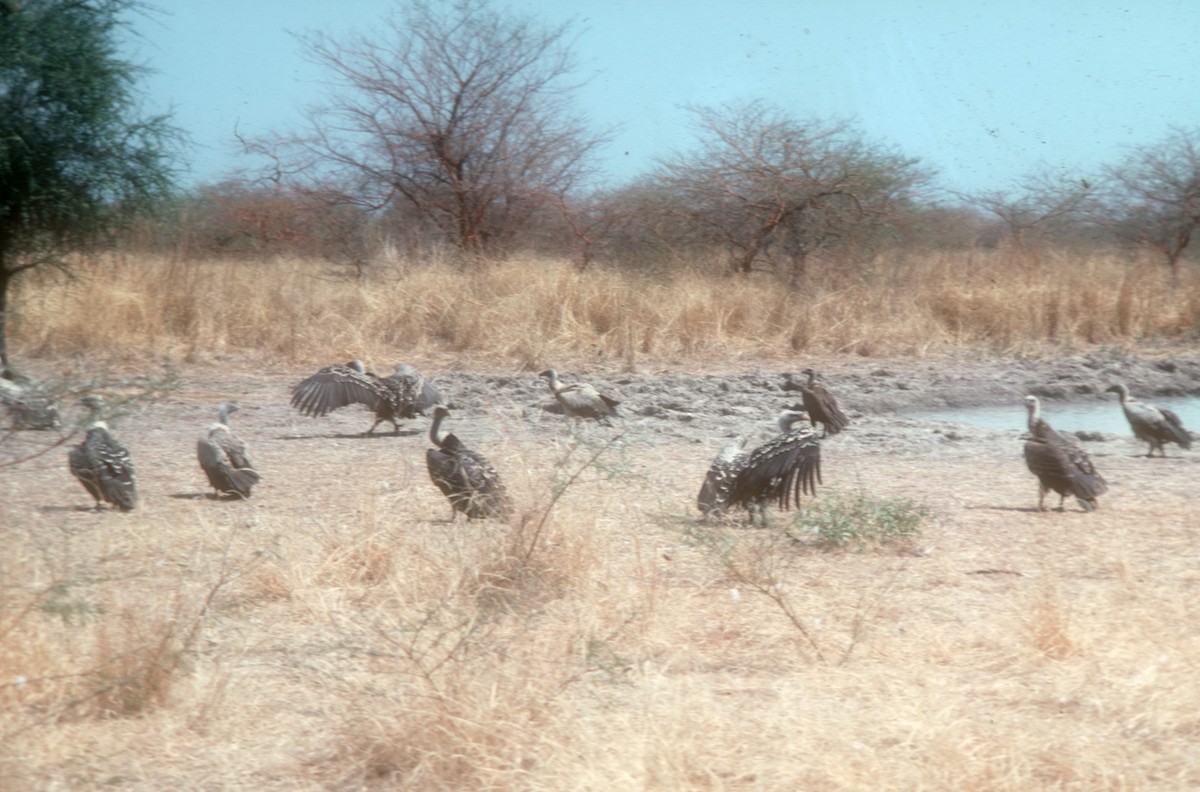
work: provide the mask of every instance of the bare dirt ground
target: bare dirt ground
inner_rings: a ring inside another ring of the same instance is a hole
[[[941,481],[919,472],[953,460],[956,467],[975,462],[999,480],[1021,482],[1026,491],[1037,491],[1022,462],[1023,396],[1029,392],[1043,398],[1045,416],[1052,422],[1056,399],[1105,399],[1119,412],[1115,395],[1103,393],[1111,382],[1124,381],[1140,399],[1200,393],[1200,357],[1141,358],[1125,355],[1080,355],[1052,360],[913,361],[829,360],[818,368],[851,417],[855,428],[825,443],[826,483],[845,486],[848,462],[857,476],[874,473],[918,499],[942,499],[952,492],[965,494],[961,475]],[[385,423],[370,437],[361,436],[372,420],[365,408],[348,407],[322,419],[303,418],[287,405],[290,387],[312,369],[263,370],[199,367],[182,372],[183,388],[114,429],[138,462],[143,505],[164,517],[206,498],[206,482],[194,459],[194,438],[210,423],[221,400],[239,403],[233,426],[248,443],[264,479],[248,509],[301,510],[311,507],[296,492],[344,498],[356,489],[393,486],[400,470],[407,485],[422,477],[427,421],[410,422],[395,436]],[[561,372],[565,381],[586,380],[622,400],[620,430],[658,458],[670,456],[697,486],[714,453],[732,437],[770,435],[778,410],[800,402],[798,366],[747,367],[744,363],[726,363],[711,375],[667,367],[630,374],[596,369]],[[447,372],[428,364],[422,367],[454,410],[448,428],[481,450],[502,440],[530,446],[564,438],[566,424],[543,380],[532,373]],[[66,518],[89,500],[65,468],[65,448],[1,473],[5,522],[20,522],[22,514],[62,510]],[[1134,491],[1152,486],[1182,493],[1194,482],[1200,455],[1175,452],[1173,462],[1139,460],[1143,445],[1128,436],[1107,435],[1106,442],[1084,444],[1113,483],[1116,498],[1124,478],[1133,476]],[[1014,429],[1006,432],[914,419],[923,408],[1011,403]],[[48,440],[46,433],[18,433],[2,452],[13,457],[33,451]],[[694,493],[681,482],[681,512]],[[1014,509],[1028,506],[1028,496],[1009,503]],[[973,497],[996,500],[983,490]]]
[[[1126,434],[1084,444],[1111,488],[1091,515],[1068,500],[1064,512],[1036,512],[1037,484],[1022,460],[1023,395],[1039,394],[1051,424],[1057,399],[1102,399],[1107,385],[1123,380],[1139,398],[1200,393],[1200,357],[1112,354],[1043,360],[923,361],[840,359],[815,364],[852,419],[850,430],[823,441],[823,493],[863,491],[926,503],[936,516],[905,556],[812,557],[791,581],[819,596],[833,574],[860,581],[899,580],[876,609],[877,635],[862,649],[863,670],[935,655],[948,673],[899,686],[922,715],[879,706],[884,735],[863,735],[871,759],[803,770],[756,752],[738,761],[724,747],[710,750],[712,766],[686,772],[664,788],[917,788],[1021,788],[1031,777],[1057,788],[1181,788],[1200,782],[1193,664],[1200,654],[1195,628],[1200,589],[1200,518],[1195,511],[1200,452],[1169,447],[1169,459],[1146,459],[1144,445]],[[253,370],[232,365],[185,368],[182,389],[113,428],[137,461],[141,506],[131,515],[92,512],[90,498],[67,471],[65,447],[0,470],[0,526],[13,547],[35,548],[0,560],[0,572],[26,590],[122,555],[136,555],[167,570],[198,564],[196,550],[163,544],[158,527],[196,522],[214,537],[234,529],[263,554],[304,542],[314,546],[298,556],[325,563],[346,541],[330,539],[347,526],[385,525],[387,515],[402,516],[409,530],[450,536],[449,509],[424,472],[427,420],[362,437],[372,418],[353,407],[318,420],[301,417],[288,406],[289,387],[314,369]],[[734,696],[747,730],[776,728],[744,711],[758,695],[791,710],[817,706],[778,670],[795,664],[796,644],[758,636],[728,612],[732,583],[698,564],[686,538],[697,491],[713,454],[733,436],[769,433],[777,410],[800,399],[787,373],[804,368],[732,361],[694,372],[670,364],[627,373],[602,367],[559,369],[565,382],[584,379],[623,401],[619,425],[584,429],[593,444],[620,434],[618,477],[593,483],[603,511],[595,526],[621,537],[607,553],[634,553],[670,598],[707,598],[720,616],[680,628],[644,661],[671,655],[671,674]],[[325,624],[289,630],[243,591],[207,631],[195,662],[221,665],[224,674],[260,674],[265,657],[288,657],[294,678],[265,700],[221,701],[289,722],[227,744],[220,727],[182,728],[170,756],[136,755],[146,727],[127,726],[123,738],[46,738],[44,726],[26,729],[0,753],[0,766],[39,788],[102,785],[116,772],[130,789],[179,782],[193,788],[317,788],[344,784],[279,768],[323,766],[328,715],[289,698],[287,684],[301,685]],[[448,429],[490,458],[505,475],[520,507],[536,505],[572,437],[543,380],[532,373],[451,370],[420,361],[454,409]],[[196,462],[194,441],[224,399],[240,404],[232,425],[247,442],[263,480],[249,501],[216,500]],[[926,407],[1012,404],[1013,429],[1002,431],[922,421],[911,413]],[[939,719],[959,730],[969,721],[974,745],[956,777],[937,780]],[[1014,636],[1045,653],[1081,656],[1079,675],[1042,684],[1040,662],[1019,658]],[[6,458],[26,455],[47,441],[46,433],[21,432],[0,448]],[[1125,769],[1082,746],[1120,745]],[[980,725],[979,700],[1006,714],[1002,725]],[[822,737],[791,736],[797,750],[818,751]],[[703,709],[724,718],[731,699],[705,699]],[[643,788],[650,776],[635,774],[607,788]],[[887,698],[882,682],[878,692],[848,691],[849,698]],[[1057,621],[1064,635],[1030,635]],[[706,762],[700,737],[688,762]],[[604,769],[595,769],[594,788],[606,787]],[[561,788],[549,768],[541,786]],[[1015,731],[1031,733],[1029,744],[1013,743]],[[847,682],[828,680],[828,697]],[[954,667],[969,654],[969,674]],[[259,575],[259,597],[271,582]]]

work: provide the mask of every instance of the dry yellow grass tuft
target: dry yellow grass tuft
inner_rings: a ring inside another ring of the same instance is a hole
[[[1167,270],[1151,261],[1116,255],[967,250],[883,255],[853,268],[815,263],[794,290],[766,276],[749,279],[699,275],[691,268],[656,278],[600,268],[581,273],[564,262],[523,257],[464,269],[440,261],[375,267],[364,281],[349,279],[320,262],[299,260],[177,262],[132,254],[88,262],[77,268],[80,279],[53,284],[18,281],[12,330],[15,343],[34,354],[52,356],[98,355],[139,360],[150,354],[200,362],[222,355],[263,355],[292,364],[366,356],[382,359],[448,352],[538,367],[553,359],[596,354],[632,361],[640,356],[775,355],[803,352],[881,356],[914,355],[955,347],[978,347],[1010,352],[1041,347],[1185,338],[1200,326],[1200,284],[1193,272],[1189,281],[1172,288]]]

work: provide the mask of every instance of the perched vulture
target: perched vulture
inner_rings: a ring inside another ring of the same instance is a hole
[[[251,463],[244,442],[234,434],[229,425],[228,415],[238,409],[237,405],[222,403],[218,409],[218,422],[213,423],[205,434],[200,435],[197,444],[198,460],[211,485],[218,494],[227,494],[246,498],[250,497],[252,487],[259,482],[260,476]]]
[[[124,512],[136,508],[137,498],[135,469],[128,449],[110,433],[105,421],[95,420],[87,431],[84,441],[72,447],[68,453],[69,469],[95,500],[95,507],[98,512],[106,501]],[[89,397],[82,400],[93,410],[93,417],[99,414],[103,402],[97,397]]]
[[[807,375],[807,383],[800,388],[804,408],[814,426],[820,423],[823,429],[822,437],[840,432],[849,424],[849,419],[839,407],[835,396],[821,383],[816,380],[816,372],[811,368],[806,368],[801,373]]]
[[[427,449],[427,465],[432,482],[449,500],[452,507],[452,520],[460,511],[469,519],[485,519],[508,520],[512,509],[508,494],[496,470],[482,454],[468,449],[452,432],[440,437],[441,422],[450,414],[446,407],[439,405],[434,408],[429,437],[435,448]]]
[[[1025,401],[1028,414],[1029,437],[1024,445],[1024,454],[1028,468],[1039,480],[1038,511],[1045,511],[1044,498],[1051,489],[1060,495],[1059,511],[1062,510],[1066,495],[1071,494],[1086,512],[1098,508],[1097,497],[1107,491],[1107,483],[1096,470],[1087,453],[1055,431],[1040,415],[1040,404],[1036,396],[1026,396]]]
[[[11,419],[11,429],[16,430],[30,429],[34,430],[55,429],[61,426],[59,410],[55,401],[42,384],[34,380],[22,377],[10,378],[11,372],[0,368],[0,405],[6,407]]]

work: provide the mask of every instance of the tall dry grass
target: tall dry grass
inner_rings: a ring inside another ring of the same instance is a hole
[[[807,353],[909,356],[964,346],[1010,353],[1065,346],[1189,340],[1200,332],[1200,277],[1189,270],[1184,283],[1172,285],[1167,270],[1152,259],[1097,254],[969,250],[957,252],[893,253],[851,266],[816,262],[793,289],[770,277],[747,279],[687,273],[652,277],[601,268],[580,273],[564,261],[522,258],[464,269],[441,261],[377,263],[365,280],[352,280],[321,262],[302,260],[176,262],[133,254],[89,261],[76,268],[77,278],[48,284],[29,278],[18,282],[11,328],[15,344],[32,355],[143,358],[150,354],[198,362],[217,356],[264,356],[294,364],[363,356],[377,359],[451,353],[536,367],[567,356],[599,354],[618,359]]]

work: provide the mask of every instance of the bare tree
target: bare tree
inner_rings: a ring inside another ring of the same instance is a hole
[[[559,252],[571,251],[575,258],[577,268],[581,271],[586,270],[598,255],[606,254],[615,238],[625,226],[632,222],[637,207],[622,203],[620,192],[596,190],[569,198],[564,196],[548,197],[546,205],[554,210],[555,215],[544,211],[545,222],[541,223],[560,243],[555,246]]]
[[[997,218],[1002,224],[1009,239],[1019,247],[1042,240],[1049,234],[1060,233],[1079,223],[1089,212],[1097,191],[1097,182],[1079,176],[1058,172],[1040,171],[1029,174],[1020,181],[1012,191],[989,191],[960,196],[969,204]]]
[[[351,206],[330,205],[285,184],[255,183],[235,179],[197,187],[178,202],[180,219],[176,249],[179,256],[244,256],[254,259],[287,253],[317,256],[340,262],[359,263],[365,256],[369,223],[365,213]]]
[[[841,242],[853,233],[882,222],[901,204],[909,200],[930,177],[912,160],[866,143],[850,125],[843,122],[799,121],[760,102],[713,108],[694,108],[700,137],[698,148],[663,160],[653,179],[660,195],[669,196],[671,209],[704,239],[727,247],[733,271],[749,273],[758,265],[775,266],[774,254],[780,253],[792,263],[793,273],[803,268],[805,258],[814,251]]]
[[[1107,182],[1100,220],[1124,239],[1148,246],[1162,254],[1175,279],[1179,278],[1182,258],[1200,224],[1200,128],[1174,128],[1164,140],[1156,144],[1134,148],[1122,162],[1106,169]]]
[[[259,142],[250,150],[286,158],[285,176],[331,202],[352,204],[370,210],[388,210],[404,203],[423,220],[434,224],[453,244],[476,253],[502,249],[521,232],[537,208],[570,193],[589,172],[590,155],[606,136],[588,133],[583,120],[569,107],[577,85],[568,80],[574,62],[566,45],[571,24],[542,29],[530,19],[493,11],[486,0],[455,0],[451,3],[411,0],[375,34],[340,42],[318,32],[304,40],[311,58],[334,74],[334,89],[328,103],[308,111],[304,133]]]

